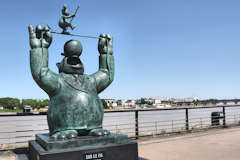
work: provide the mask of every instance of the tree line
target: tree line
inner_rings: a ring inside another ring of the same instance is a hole
[[[17,98],[5,97],[4,98],[0,98],[0,107],[3,107],[5,109],[23,109],[24,106],[30,106],[34,109],[38,109],[42,108],[46,106],[49,106],[49,99],[38,100],[36,99],[21,99],[21,100]],[[102,99],[102,104],[103,102],[104,109],[108,109],[108,107],[105,101],[105,100]]]
[[[17,98],[5,97],[4,98],[0,98],[0,107],[3,107],[5,109],[21,109],[25,106],[30,106],[34,109],[37,109],[42,108],[49,105],[49,99],[38,100],[36,99],[21,99],[21,100]]]

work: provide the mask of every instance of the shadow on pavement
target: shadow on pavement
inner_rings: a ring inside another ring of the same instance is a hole
[[[139,157],[139,159],[137,160],[150,160],[148,159],[144,159],[146,158]]]

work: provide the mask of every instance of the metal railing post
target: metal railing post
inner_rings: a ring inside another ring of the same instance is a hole
[[[201,117],[200,119],[200,128],[202,129],[203,128],[202,119]]]
[[[135,136],[137,140],[139,136],[139,132],[138,121],[138,110],[135,110]]]
[[[157,121],[156,123],[155,121],[155,128],[156,132],[155,135],[159,134],[158,133]]]
[[[189,119],[188,108],[185,109],[185,114],[186,123],[185,126],[186,124],[185,128],[186,126],[186,131],[189,131]]]
[[[118,133],[118,127],[116,123],[116,133]]]
[[[226,127],[226,119],[225,106],[223,106],[223,127]]]

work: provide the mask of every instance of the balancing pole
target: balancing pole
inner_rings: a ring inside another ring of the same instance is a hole
[[[75,36],[79,37],[90,38],[97,39],[104,38],[109,39],[105,37],[88,36],[89,35],[72,34],[73,33],[64,33],[51,31],[51,33],[56,34],[64,35],[69,36]]]

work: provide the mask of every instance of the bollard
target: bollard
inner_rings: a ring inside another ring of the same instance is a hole
[[[223,112],[212,112],[211,115],[211,125],[214,126],[219,126],[220,124],[220,119],[225,117],[220,115],[222,114],[221,113]],[[223,126],[224,124],[224,119],[223,121]]]

